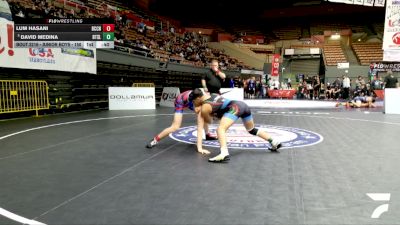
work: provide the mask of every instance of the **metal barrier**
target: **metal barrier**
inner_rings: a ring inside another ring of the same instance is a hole
[[[49,109],[48,86],[47,81],[17,80],[0,80],[0,114],[5,113],[10,113],[28,111],[36,111],[36,116],[38,116],[38,110]]]
[[[155,87],[154,83],[133,83],[132,87]]]

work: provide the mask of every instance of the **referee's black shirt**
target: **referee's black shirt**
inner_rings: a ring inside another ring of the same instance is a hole
[[[215,93],[219,94],[220,92],[221,85],[223,81],[212,69],[210,69],[202,76],[202,80],[205,80],[206,82],[206,86],[209,92],[211,93]]]

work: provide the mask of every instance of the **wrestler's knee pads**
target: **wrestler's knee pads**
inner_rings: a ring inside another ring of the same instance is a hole
[[[249,133],[253,135],[257,135],[258,133],[258,129],[254,127],[254,128],[248,131]]]

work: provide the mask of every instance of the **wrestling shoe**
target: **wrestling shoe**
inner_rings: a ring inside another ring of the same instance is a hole
[[[212,158],[209,158],[208,160],[209,162],[220,163],[229,161],[230,159],[229,155],[224,155],[220,154]]]
[[[270,141],[271,147],[268,149],[273,152],[278,152],[278,149],[282,147],[282,145],[279,141],[275,140],[271,140],[273,141],[271,143]]]
[[[147,143],[146,148],[152,148],[159,143],[153,138],[154,139],[152,139]]]
[[[206,135],[205,138],[206,136],[206,140],[218,140],[218,138],[214,136]]]

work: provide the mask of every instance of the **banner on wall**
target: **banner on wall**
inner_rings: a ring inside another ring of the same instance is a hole
[[[340,3],[351,4],[360,5],[369,6],[384,7],[385,1],[386,0],[327,0],[330,2]]]
[[[364,0],[354,0],[354,4],[357,5],[363,5],[364,4]]]
[[[374,2],[374,0],[364,0],[364,6],[373,6]]]
[[[108,92],[109,90],[109,110],[129,110],[150,109],[156,109],[155,94],[155,87],[109,87]]]
[[[347,69],[351,66],[350,65],[347,61],[346,63],[337,63],[337,68],[340,69]]]
[[[241,74],[251,74],[258,75],[262,75],[265,73],[262,71],[257,70],[241,69]]]
[[[374,6],[379,7],[384,7],[385,3],[385,0],[375,0],[374,5]]]
[[[397,62],[400,61],[400,49],[396,50],[384,50],[383,55],[383,61]]]
[[[372,74],[376,74],[376,72],[385,72],[389,70],[393,71],[394,72],[400,72],[400,62],[376,62],[370,64],[370,71],[368,71]]]
[[[96,49],[82,49],[60,48],[13,48],[14,23],[0,17],[0,67],[27,69],[48,70],[75,72],[83,72],[96,74],[97,63],[96,58]]]
[[[383,41],[383,49],[386,50],[392,50],[396,49],[400,50],[400,1],[394,0],[387,0],[385,18],[384,32]]]
[[[279,65],[280,55],[278,54],[274,54],[273,56],[272,65],[271,72],[271,76],[279,76]]]
[[[180,91],[178,87],[164,87],[163,90],[161,97],[160,104],[160,106],[173,107],[175,107],[175,101],[176,97],[180,94]]]

